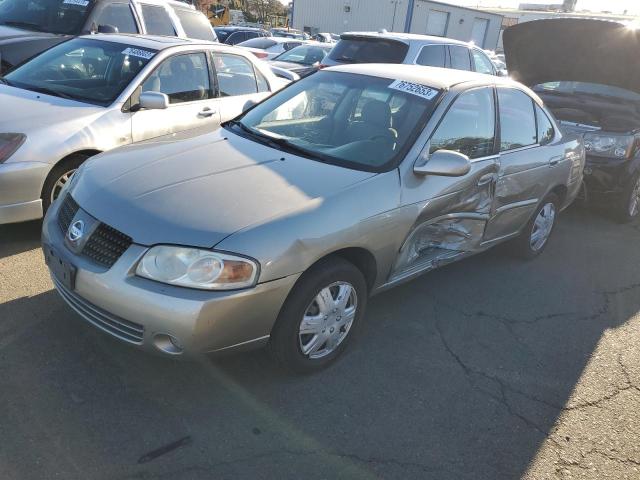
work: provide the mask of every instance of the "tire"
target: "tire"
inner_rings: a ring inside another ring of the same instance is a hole
[[[625,224],[630,222],[637,218],[640,212],[640,175],[635,175],[630,183],[625,190],[613,211],[613,217],[620,223]]]
[[[352,339],[363,318],[366,308],[368,293],[364,276],[353,264],[340,258],[331,258],[316,265],[305,272],[289,295],[272,330],[268,348],[271,354],[282,367],[297,373],[312,373],[325,368],[340,356]],[[308,330],[316,333],[299,333],[303,322]],[[342,298],[346,298],[345,307],[341,309],[339,301]],[[322,302],[322,293],[328,302]],[[331,299],[325,297],[327,293],[332,295]]]
[[[61,161],[52,169],[44,183],[41,196],[43,208],[43,216],[57,197],[64,183],[70,179],[72,174],[79,168],[79,166],[87,160],[89,156],[81,154],[75,154]]]
[[[546,247],[551,236],[557,220],[559,212],[559,198],[554,194],[550,194],[538,206],[531,219],[523,230],[519,237],[514,240],[513,244],[513,251],[517,256],[526,260],[535,258],[543,252]],[[542,230],[542,237],[537,240],[533,237]],[[545,226],[545,217],[547,218]]]

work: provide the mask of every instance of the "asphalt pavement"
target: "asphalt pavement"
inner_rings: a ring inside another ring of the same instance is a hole
[[[640,225],[621,226],[597,214],[573,209],[563,214],[549,246],[541,257],[528,263],[516,260],[502,247],[449,266],[372,299],[361,334],[344,357],[327,370],[311,376],[292,376],[278,369],[263,351],[196,363],[178,362],[144,354],[103,334],[74,314],[54,292],[39,248],[39,222],[0,227],[0,476],[1,480],[50,479],[459,479],[640,479],[640,269]]]

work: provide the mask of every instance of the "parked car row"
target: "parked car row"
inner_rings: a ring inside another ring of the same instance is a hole
[[[81,36],[58,44],[0,78],[0,103],[13,114],[0,122],[0,224],[37,218],[46,210],[42,233],[43,249],[55,286],[62,298],[88,322],[120,340],[150,352],[181,358],[266,347],[280,363],[297,372],[311,372],[325,367],[342,353],[363,321],[368,297],[433,270],[508,241],[523,259],[539,256],[548,244],[561,211],[581,195],[611,209],[622,222],[637,218],[640,207],[640,130],[637,124],[638,77],[627,72],[640,38],[631,39],[627,28],[608,22],[573,20],[518,25],[504,32],[508,69],[519,82],[498,75],[485,53],[466,43],[398,34],[345,34],[319,66],[321,43],[306,43],[286,52],[291,63],[310,64],[317,73],[288,84],[248,50],[232,46],[174,38],[107,34]],[[593,37],[607,40],[597,52],[609,68],[603,73],[582,61]],[[565,46],[549,56],[549,44]]]
[[[0,74],[4,74],[13,67],[53,46],[63,42],[74,36],[93,33],[119,33],[159,35],[210,41],[216,41],[215,32],[205,15],[183,2],[172,0],[3,0],[0,4]]]

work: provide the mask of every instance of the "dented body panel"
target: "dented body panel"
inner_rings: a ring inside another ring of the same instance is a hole
[[[92,304],[155,331],[174,333],[182,339],[191,334],[195,346],[185,343],[187,350],[218,351],[266,343],[280,310],[302,274],[329,255],[341,255],[349,259],[358,258],[372,295],[433,269],[487,249],[522,232],[541,202],[552,192],[559,196],[562,209],[575,198],[581,185],[585,154],[580,140],[564,136],[554,123],[556,134],[550,143],[501,153],[498,138],[488,142],[488,155],[471,159],[451,176],[427,174],[434,135],[458,98],[472,89],[488,89],[497,106],[494,90],[498,84],[520,89],[542,108],[541,100],[525,87],[500,78],[441,69],[422,68],[399,65],[390,73],[387,65],[354,65],[323,70],[356,73],[414,82],[425,76],[441,92],[440,99],[396,164],[382,171],[364,171],[319,161],[249,140],[226,129],[204,135],[180,134],[113,151],[87,163],[74,178],[68,192],[88,214],[130,236],[134,244],[107,273],[95,272],[86,260],[74,259],[83,283],[82,292]],[[130,273],[149,247],[158,243],[209,248],[255,259],[260,269],[256,287],[229,293],[194,291],[142,279]],[[56,217],[60,206],[54,205],[44,223],[43,240],[63,251]],[[171,319],[163,317],[158,305],[172,305]],[[118,298],[132,299],[126,309]],[[180,311],[181,304],[189,307],[189,313]]]

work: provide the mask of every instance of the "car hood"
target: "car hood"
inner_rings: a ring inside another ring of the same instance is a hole
[[[505,30],[503,38],[507,68],[513,78],[529,86],[552,81],[579,81],[614,86],[640,93],[640,63],[637,58],[640,47],[640,32],[619,23],[599,20],[566,18],[562,19],[540,20],[518,24]]]
[[[52,127],[60,133],[61,126],[70,120],[83,125],[87,118],[103,112],[104,108],[93,105],[38,93],[18,88],[0,85],[0,104],[4,112],[11,112],[10,114],[0,115],[0,132],[16,132],[28,134],[44,128]]]
[[[54,34],[45,32],[36,32],[13,27],[4,25],[0,25],[0,42],[3,42],[7,40],[22,39],[40,38],[47,37],[54,37],[58,35]]]
[[[134,242],[145,245],[162,244],[177,244],[210,248],[238,230],[319,207],[323,199],[376,174],[342,168],[287,154],[236,135],[223,128],[212,133],[200,134],[196,131],[172,135],[118,149],[98,156],[86,163],[74,184],[72,195],[81,207],[97,219],[132,237]]]

